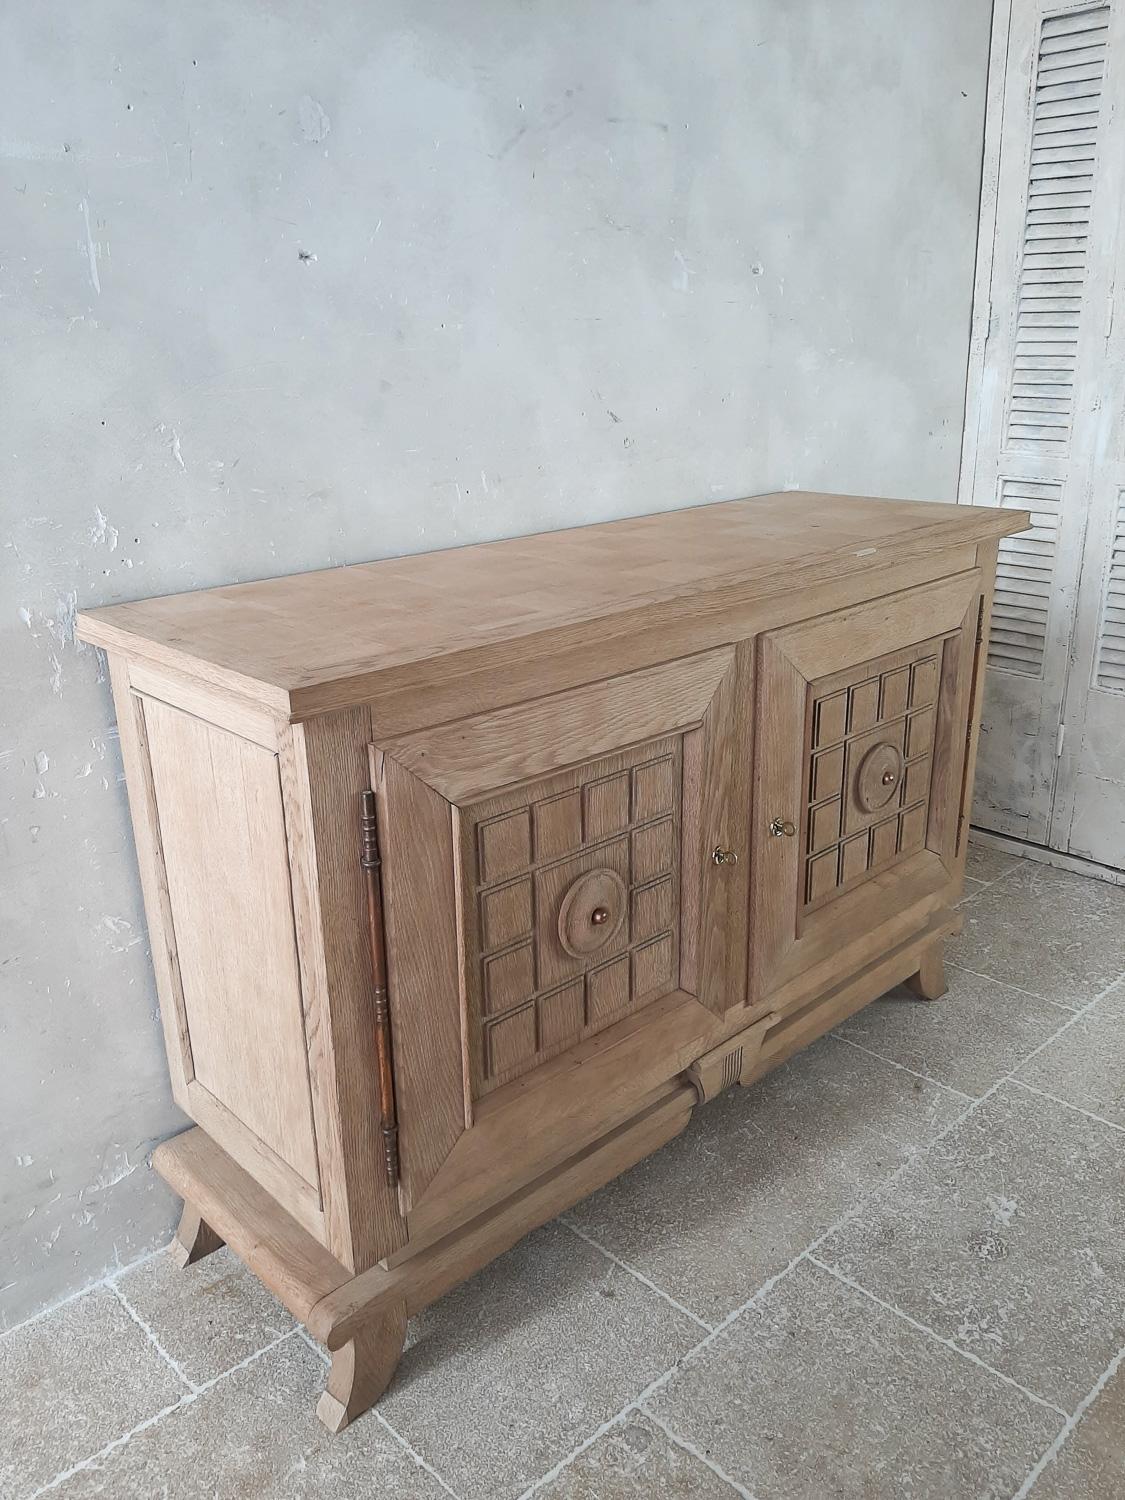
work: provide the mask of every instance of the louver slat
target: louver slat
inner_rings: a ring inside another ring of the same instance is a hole
[[[1106,580],[1098,642],[1098,652],[1095,682],[1097,687],[1105,690],[1125,692],[1125,489],[1118,493],[1116,517]]]
[[[1099,31],[1104,33],[1108,26],[1108,7],[1104,6],[1096,9],[1055,16],[1044,21],[1042,32],[1041,54],[1063,49],[1059,46],[1065,39],[1081,33]],[[1086,43],[1070,40],[1070,46],[1080,46]]]
[[[1040,76],[1044,78],[1061,70],[1101,61],[1104,48],[1104,37],[1100,48],[1097,44],[1089,44],[1089,33],[1074,37],[1075,41],[1081,40],[1088,43],[1084,46],[1075,46],[1061,51],[1057,48],[1049,51],[1043,46],[1040,50]]]
[[[1053,572],[1057,548],[1062,485],[1058,483],[1001,480],[1000,507],[1029,510],[1032,514],[1033,530],[1023,534],[1001,539],[988,651],[988,666],[1033,677],[1042,676],[1046,647]]]
[[[1108,35],[1109,6],[1102,5],[1043,20],[1037,60],[1013,362],[1008,393],[1006,439],[1009,446],[1031,452],[1061,454],[1069,442],[1089,232],[1099,114]]]

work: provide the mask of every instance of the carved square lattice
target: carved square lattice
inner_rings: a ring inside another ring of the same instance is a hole
[[[942,643],[940,637],[810,685],[809,741],[807,754],[806,805],[803,821],[803,903],[808,910],[925,847]]]
[[[463,937],[474,1090],[478,1096],[522,1074],[678,986],[679,954],[682,739],[673,735],[460,808]]]

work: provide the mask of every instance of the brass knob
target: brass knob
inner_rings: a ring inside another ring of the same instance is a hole
[[[769,827],[770,834],[774,837],[794,836],[796,832],[795,824],[791,821],[776,817],[771,820]]]
[[[882,785],[887,786],[893,785],[897,778],[894,771],[889,770],[884,773],[881,779]]]
[[[716,866],[727,865],[732,865],[738,863],[738,855],[736,851],[728,849],[724,849],[717,845],[712,852],[712,861]]]
[[[591,911],[590,921],[593,926],[603,926],[609,919],[609,912],[607,908],[603,906],[598,906]]]

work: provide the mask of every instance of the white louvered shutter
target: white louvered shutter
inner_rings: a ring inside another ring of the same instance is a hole
[[[998,0],[994,28],[981,229],[960,501],[1029,510],[1034,529],[1001,543],[991,632],[973,822],[1032,842],[1047,843],[1053,826],[1072,651],[1076,645],[1080,608],[1090,589],[1090,565],[1084,558],[1104,387],[1105,346],[1121,185],[1112,177],[1119,156],[1123,0],[1100,4],[1051,5],[1028,0]]]
[[[1110,6],[1102,5],[1042,20],[1032,107],[1030,151],[1021,266],[1015,321],[1015,349],[1010,374],[1006,440],[1010,447],[1050,454],[1060,452],[1070,439],[1080,320],[1087,265],[1094,176],[1102,102]]]
[[[1047,631],[1058,542],[1062,484],[1000,480],[1000,506],[1031,512],[1034,530],[1001,539],[987,659],[989,666],[1041,679],[1043,674],[1047,645]]]
[[[1125,693],[1125,490],[1118,490],[1108,558],[1105,573],[1100,621],[1098,630],[1095,685],[1098,689]]]

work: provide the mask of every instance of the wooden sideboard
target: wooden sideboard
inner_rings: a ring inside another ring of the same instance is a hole
[[[379,1398],[400,1356],[407,1319],[530,1231],[678,1134],[698,1107],[730,1084],[748,1084],[899,981],[931,1000],[943,991],[941,941],[957,928],[983,660],[999,538],[1029,525],[1024,512],[791,492],[447,551],[119,605],[80,615],[79,635],[108,653],[174,1094],[196,1127],[160,1146],[153,1165],[186,1202],[178,1239],[185,1263],[226,1242],[333,1354],[319,1415],[337,1430]]]

